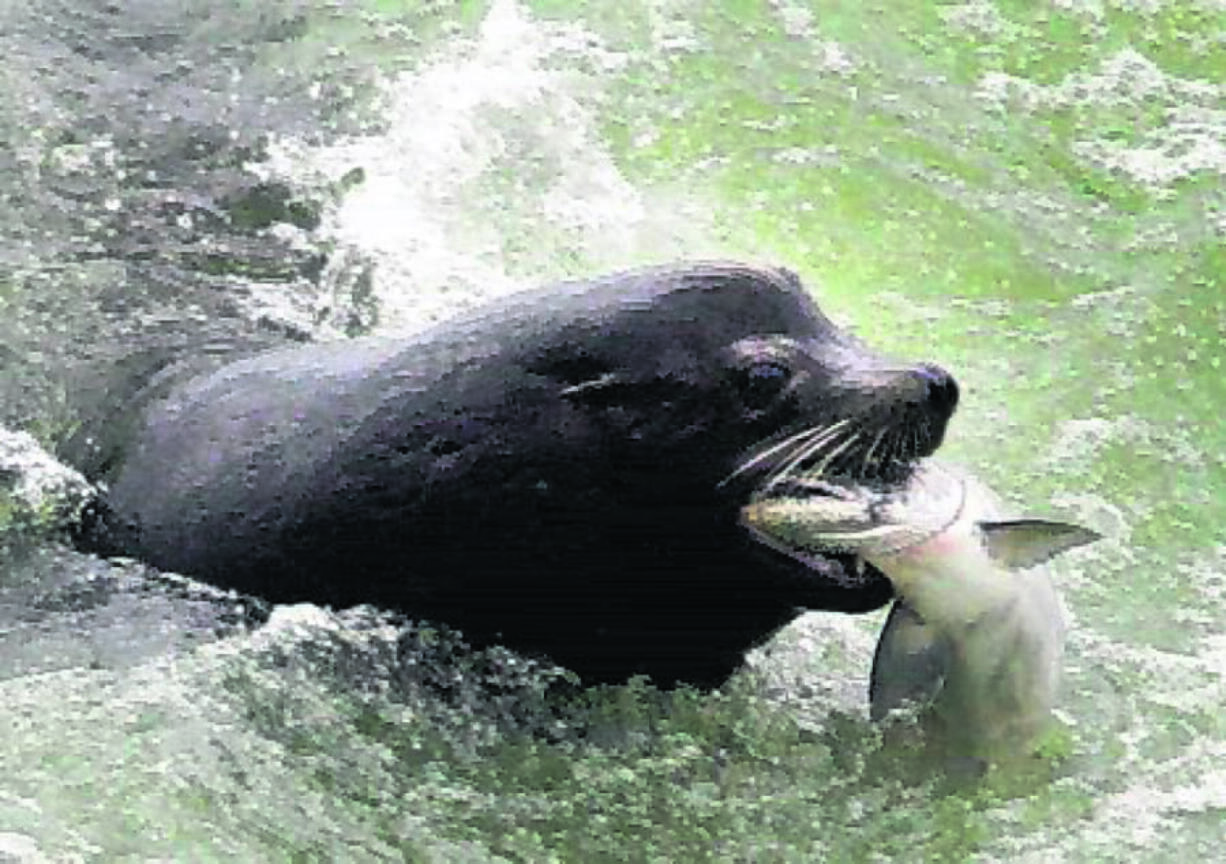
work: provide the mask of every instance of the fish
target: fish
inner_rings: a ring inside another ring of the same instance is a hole
[[[1062,671],[1067,619],[1046,563],[1060,553],[1101,539],[1097,532],[1073,523],[1032,518],[1002,519],[998,496],[969,472],[934,459],[920,460],[905,484],[881,488],[801,474],[774,478],[741,509],[741,522],[760,542],[802,561],[835,551],[853,554],[877,568],[892,582],[896,596],[875,651],[869,686],[870,718],[880,722],[899,709],[917,710],[925,732],[955,755],[988,760],[1027,750],[1045,730],[1054,709]]]

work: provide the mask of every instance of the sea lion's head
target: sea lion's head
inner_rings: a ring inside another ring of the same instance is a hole
[[[905,480],[915,462],[938,449],[959,396],[954,378],[936,365],[896,363],[876,353],[824,315],[796,275],[784,269],[713,263],[621,274],[610,286],[617,296],[604,298],[599,285],[585,288],[582,299],[591,309],[559,329],[538,356],[533,370],[555,379],[565,400],[576,408],[576,422],[563,425],[569,435],[583,434],[589,454],[617,467],[622,476],[655,474],[669,481],[655,485],[626,479],[625,489],[642,496],[640,506],[662,511],[661,523],[676,527],[686,512],[712,514],[736,524],[740,509],[755,492],[786,472],[819,470],[826,475],[876,486]],[[890,591],[880,574],[867,573],[873,589],[864,593],[864,609],[885,601]],[[820,573],[792,573],[796,578],[820,581]]]
[[[884,484],[904,478],[913,462],[937,450],[958,400],[958,386],[947,372],[931,363],[901,364],[877,354],[824,315],[796,275],[788,270],[723,263],[643,270],[635,277],[618,277],[616,302],[593,304],[592,313],[561,329],[534,366],[560,381],[565,399],[601,414],[606,443],[691,464],[704,481],[740,497],[778,471],[822,467],[827,475]],[[589,303],[600,296],[589,288],[584,298]]]

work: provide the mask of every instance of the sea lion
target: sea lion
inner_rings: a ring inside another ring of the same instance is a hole
[[[748,492],[783,461],[822,459],[851,476],[893,476],[938,447],[958,396],[954,380],[937,366],[897,364],[878,356],[826,319],[794,273],[733,263],[703,263],[652,268],[523,292],[408,339],[366,338],[269,350],[184,379],[168,369],[152,375],[120,422],[84,418],[68,450],[105,485],[105,495],[81,533],[86,548],[124,555],[269,599],[344,605],[369,603],[448,623],[480,645],[493,641],[548,656],[590,681],[620,681],[641,672],[661,684],[719,685],[741,662],[744,653],[807,608],[864,611],[887,603],[892,589],[880,573],[851,574],[852,556],[833,555],[808,568],[753,541],[737,522]]]
[[[803,559],[828,549],[856,552],[890,578],[898,594],[875,653],[870,682],[871,717],[877,721],[909,703],[918,708],[931,742],[956,757],[986,760],[1024,754],[1045,727],[1054,706],[1061,674],[1066,625],[1062,606],[1045,563],[1061,552],[1100,539],[1095,531],[1068,523],[1036,519],[1002,519],[991,490],[965,472],[926,458],[904,486],[880,489],[849,485],[803,474],[773,479],[742,511],[743,521],[766,542]]]

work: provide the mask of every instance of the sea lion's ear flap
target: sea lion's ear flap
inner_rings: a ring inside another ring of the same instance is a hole
[[[610,404],[618,401],[619,394],[624,392],[631,381],[626,377],[613,372],[608,372],[593,378],[566,386],[559,391],[559,395],[566,400],[591,404]]]
[[[571,401],[588,403],[615,400],[614,394],[628,382],[624,374],[615,370],[608,362],[593,354],[565,344],[544,351],[526,364],[527,371],[561,385],[557,392],[561,398]]]
[[[613,389],[619,384],[619,376],[610,372],[560,389],[560,395],[566,398],[575,398]]]
[[[1025,569],[1047,562],[1060,553],[1101,539],[1101,535],[1090,529],[1069,523],[1035,519],[1021,519],[1008,521],[979,522],[978,526],[983,536],[985,544],[992,558],[1011,569]]]

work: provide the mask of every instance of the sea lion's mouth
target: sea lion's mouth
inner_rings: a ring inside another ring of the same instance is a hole
[[[782,541],[771,534],[742,521],[744,526],[759,544],[801,564],[813,574],[819,574],[822,581],[846,590],[871,590],[890,583],[885,574],[859,554],[836,548],[806,544],[797,545]],[[839,567],[831,568],[831,562],[837,563]]]
[[[753,450],[723,482],[740,479],[751,501],[774,497],[846,499],[851,507],[864,507],[909,484],[921,461],[934,453],[943,439],[944,423],[932,428],[907,424],[877,425],[845,419],[823,426],[813,426],[763,443]],[[757,541],[800,562],[817,573],[830,571],[820,561],[837,561],[841,566],[839,574],[825,577],[848,589],[867,589],[880,585],[886,576],[858,555],[833,545],[805,544],[803,548],[779,541],[746,523],[742,521]]]

